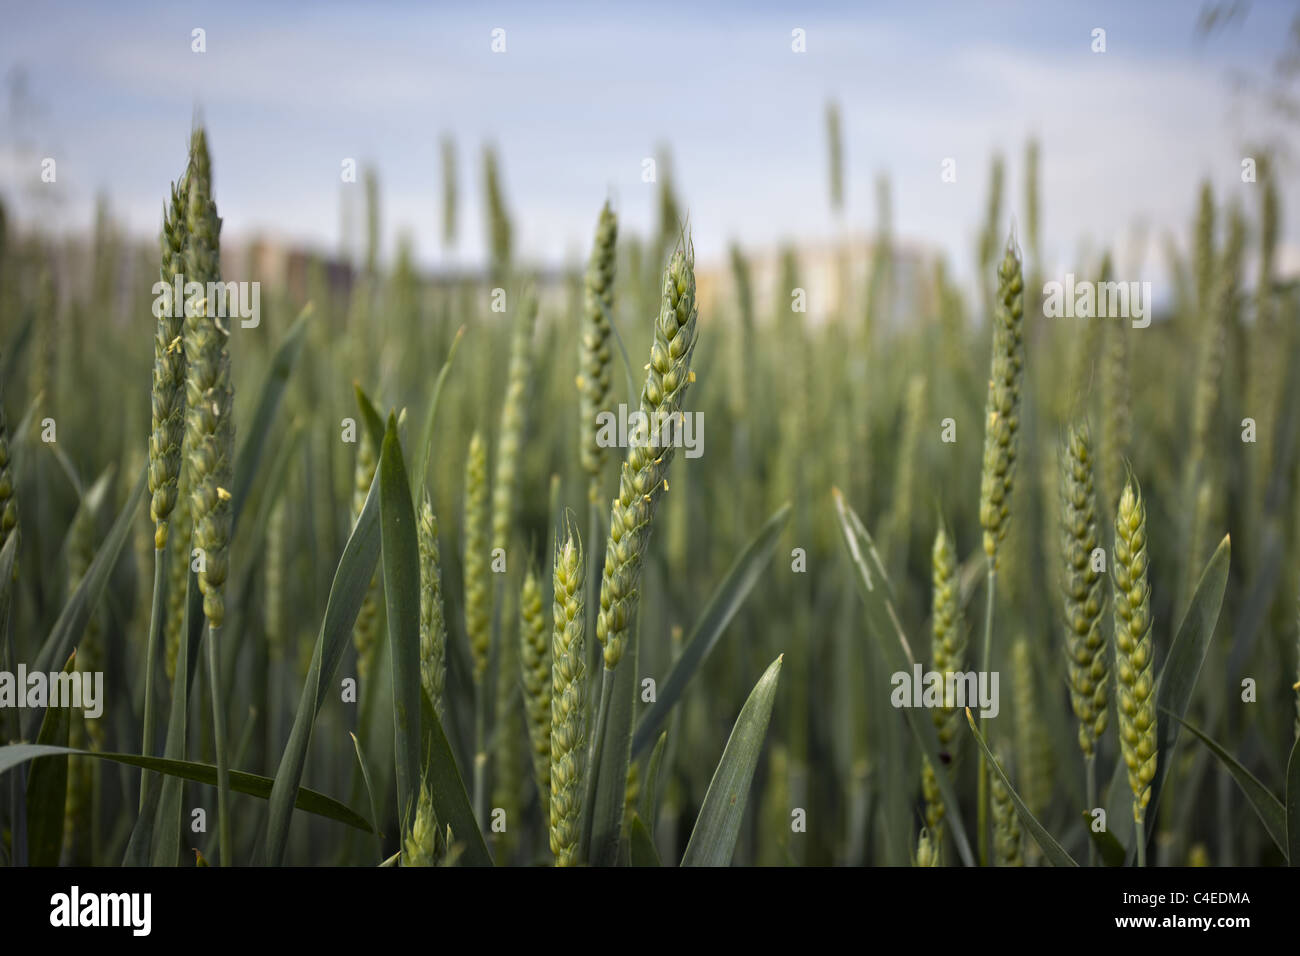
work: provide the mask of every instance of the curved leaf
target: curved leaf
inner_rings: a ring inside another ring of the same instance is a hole
[[[28,839],[28,866],[57,866],[62,851],[68,776],[68,760],[66,754],[34,759],[29,773],[26,792]],[[72,708],[51,706],[46,710],[37,740],[38,745],[67,748],[72,718]],[[74,650],[60,673],[67,674],[73,673],[76,654]]]
[[[1043,852],[1046,858],[1055,866],[1077,867],[1078,865],[1031,813],[1013,786],[986,743],[978,728],[968,707],[965,712],[971,730],[989,765],[1005,787],[1015,807],[1022,824]]]
[[[658,867],[662,866],[660,859],[647,826],[638,814],[634,814],[629,825],[630,865],[634,867]]]
[[[1213,739],[1178,716],[1165,711],[1167,715],[1172,716],[1210,750],[1234,779],[1265,827],[1270,837],[1284,855],[1288,853],[1288,814],[1281,801],[1262,783]]]
[[[232,525],[236,523],[245,503],[257,472],[264,449],[293,367],[301,350],[306,322],[313,310],[312,304],[308,303],[293,322],[273,357],[266,379],[262,386],[254,416],[244,432],[245,437],[236,454],[236,463],[232,494]]]
[[[1093,817],[1090,811],[1084,809],[1081,813],[1090,838],[1096,847],[1104,865],[1108,867],[1123,867],[1126,861],[1127,853],[1124,847],[1107,828],[1099,832],[1092,828]]]
[[[741,710],[712,779],[681,862],[681,866],[726,866],[730,864],[738,838],[754,774],[766,735],[775,699],[783,656],[781,654],[767,669],[755,686]]]
[[[356,734],[348,732],[353,742],[358,764],[363,780],[372,817],[375,822],[374,834],[378,858],[382,859],[382,835],[377,831],[380,818],[375,798],[370,775],[360,742]]]
[[[1298,736],[1293,746],[1288,762],[1286,796],[1287,853],[1290,866],[1300,866],[1300,736]]]
[[[119,557],[132,528],[133,521],[147,492],[147,468],[142,468],[136,485],[82,579],[71,596],[29,670],[47,672],[54,670],[56,660],[66,660],[73,646],[82,636],[91,612],[102,596],[111,572]],[[30,729],[34,729],[41,710],[35,709],[30,716]]]
[[[649,832],[653,835],[654,823],[658,813],[659,778],[667,741],[667,730],[661,733],[649,760],[645,783],[640,796],[638,811],[643,821],[649,821],[646,825]]]
[[[0,775],[26,761],[54,755],[74,755],[106,760],[212,786],[216,786],[217,772],[213,764],[112,752],[98,752],[66,747],[31,744],[14,744],[0,747]],[[370,822],[339,801],[307,788],[299,788],[295,805],[306,812],[368,832],[373,831]],[[273,781],[269,778],[249,772],[230,770],[230,783],[233,791],[264,799],[270,797]]]
[[[419,624],[420,596],[419,561],[413,505],[397,429],[396,415],[390,415],[382,445],[378,471],[381,507],[381,532],[384,590],[392,683],[398,811],[404,834],[413,819],[420,789],[420,667]]]
[[[653,741],[673,708],[682,696],[687,686],[715,646],[757,582],[770,559],[780,535],[788,523],[792,512],[792,504],[786,503],[771,516],[735,561],[711,597],[706,609],[696,623],[657,700],[637,726],[632,745],[632,755],[638,754]]]
[[[429,788],[436,819],[441,827],[450,829],[462,857],[469,866],[491,866],[493,862],[472,809],[469,797],[444,730],[428,696],[421,689],[420,702],[426,773],[424,779]]]
[[[379,558],[380,547],[378,474],[376,475],[362,510],[349,538],[335,573],[322,624],[289,738],[277,769],[269,801],[265,859],[272,865],[280,865],[286,849],[290,822],[305,765],[314,722],[351,636],[351,632]]]
[[[869,532],[838,490],[832,489],[843,538],[867,609],[870,634],[878,640],[882,654],[895,670],[910,671],[917,662],[901,624],[892,593],[892,587]],[[937,733],[928,715],[919,715],[914,708],[901,708],[903,717],[923,754],[930,762],[946,808],[946,817],[959,854],[966,866],[975,866],[975,861],[958,808],[959,804],[947,769],[941,759]],[[892,632],[897,640],[892,642],[885,636]]]
[[[415,476],[412,487],[420,491],[424,488],[425,477],[432,452],[433,438],[437,412],[444,385],[450,371],[456,352],[465,332],[465,326],[461,326],[456,332],[444,363],[436,381],[421,433],[421,443],[417,449],[419,469]]]

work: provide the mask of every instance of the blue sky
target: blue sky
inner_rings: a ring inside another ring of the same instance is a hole
[[[1044,231],[1048,260],[1073,267],[1081,249],[1123,245],[1135,224],[1187,232],[1198,182],[1209,175],[1221,198],[1255,199],[1238,175],[1243,144],[1289,138],[1292,130],[1230,90],[1231,71],[1266,72],[1281,48],[1293,5],[1254,2],[1246,19],[1206,41],[1194,33],[1198,3],[695,4],[674,2],[553,4],[275,3],[4,2],[0,6],[0,74],[21,69],[34,110],[16,118],[8,102],[0,132],[0,192],[27,218],[40,214],[59,230],[84,229],[97,191],[107,193],[116,217],[141,237],[155,234],[167,185],[181,171],[191,117],[201,110],[213,143],[217,198],[231,239],[264,233],[330,250],[339,246],[341,190],[339,171],[344,156],[376,166],[382,189],[385,254],[406,231],[425,265],[482,261],[480,149],[488,140],[499,145],[520,253],[534,261],[557,263],[583,255],[601,201],[612,195],[627,228],[645,233],[655,222],[654,188],[641,183],[641,160],[667,143],[701,257],[717,256],[734,237],[753,247],[835,234],[828,200],[824,110],[828,98],[839,100],[845,121],[848,229],[866,232],[874,225],[874,179],[884,172],[892,181],[895,230],[902,240],[947,250],[959,274],[968,275],[994,148],[1007,155],[1007,213],[1021,209],[1023,143],[1031,133],[1041,139]],[[444,132],[456,140],[462,181],[461,240],[450,261],[440,247],[439,142]],[[31,191],[41,155],[58,159],[57,197]],[[1283,237],[1294,242],[1300,204],[1290,202]],[[1107,53],[1090,52],[1092,28],[1107,29]],[[939,182],[944,157],[957,159],[957,183]],[[206,29],[207,53],[190,52],[193,27]],[[505,28],[507,53],[491,53],[491,30]],[[807,53],[791,52],[793,28],[807,31]],[[1290,245],[1282,262],[1300,266]]]

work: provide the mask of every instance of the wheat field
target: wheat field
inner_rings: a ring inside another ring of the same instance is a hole
[[[691,196],[660,176],[653,225],[624,221],[616,198],[581,212],[591,225],[581,262],[545,268],[521,253],[508,186],[514,155],[447,136],[440,143],[444,235],[455,242],[470,166],[482,175],[485,268],[426,271],[406,243],[380,255],[382,178],[367,170],[355,260],[304,252],[287,269],[222,241],[223,163],[234,148],[216,122],[200,119],[165,144],[172,170],[153,243],[128,234],[104,203],[85,241],[0,216],[0,858],[6,865],[1275,866],[1295,860],[1300,800],[1300,493],[1297,425],[1300,286],[1278,266],[1285,178],[1268,156],[1231,195],[1207,180],[1162,244],[1169,295],[1139,302],[1144,264],[1103,245],[1079,255],[1067,280],[1043,254],[1040,175],[1055,159],[1031,136],[987,158],[986,221],[968,252],[971,282],[941,254],[918,253],[890,231],[891,185],[882,180],[867,251],[838,244],[830,257],[792,243],[766,258],[740,240],[706,262],[692,243]],[[834,100],[824,108],[830,208],[844,205],[843,120]],[[258,281],[257,322],[236,307]]]

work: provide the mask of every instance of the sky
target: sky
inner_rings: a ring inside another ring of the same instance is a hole
[[[1005,216],[1023,215],[1023,153],[1029,136],[1040,139],[1044,247],[1047,262],[1071,269],[1102,245],[1124,250],[1141,224],[1156,242],[1170,229],[1186,242],[1200,180],[1210,178],[1220,199],[1256,204],[1239,166],[1251,143],[1288,143],[1295,128],[1232,88],[1235,73],[1266,77],[1282,50],[1294,4],[1251,2],[1245,16],[1208,38],[1196,34],[1197,2],[1046,4],[1040,2],[874,3],[441,3],[97,2],[0,2],[0,73],[5,81],[0,143],[0,195],[17,218],[69,233],[88,228],[99,193],[131,235],[155,237],[168,184],[182,172],[191,120],[201,114],[213,148],[215,191],[228,240],[264,235],[328,251],[339,249],[344,191],[359,204],[362,187],[339,181],[344,158],[374,166],[380,180],[385,259],[405,233],[424,267],[479,265],[486,249],[480,170],[483,144],[498,146],[520,256],[550,266],[584,257],[601,202],[611,197],[626,229],[646,234],[656,225],[655,187],[642,182],[643,160],[668,146],[675,180],[701,259],[719,258],[733,239],[755,249],[875,229],[875,179],[891,181],[894,232],[901,241],[943,251],[958,276],[971,276],[994,150],[1007,161]],[[442,249],[439,140],[446,133],[455,140],[461,183],[458,248]],[[842,110],[846,169],[846,217],[838,224],[829,206],[825,110],[832,98]],[[1288,202],[1284,179],[1283,267],[1300,268],[1300,203]],[[39,184],[40,158],[57,160],[57,183]],[[1092,52],[1094,28],[1106,30],[1106,52]],[[955,159],[956,183],[940,181],[946,158]],[[194,28],[205,30],[206,53],[192,52]],[[806,53],[791,49],[795,29],[805,31]],[[505,53],[491,50],[495,29],[504,30]]]

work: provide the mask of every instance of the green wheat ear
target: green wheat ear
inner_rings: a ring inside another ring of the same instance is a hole
[[[1139,824],[1143,822],[1157,763],[1157,725],[1155,707],[1151,609],[1145,508],[1137,482],[1130,478],[1121,494],[1116,517],[1113,563],[1114,611],[1114,646],[1118,699],[1118,714],[1121,748],[1134,800],[1134,818]]]
[[[1024,358],[1023,329],[1023,279],[1020,253],[1013,235],[1008,242],[998,272],[998,291],[994,308],[992,357],[986,405],[985,436],[981,479],[980,518],[985,552],[994,569],[998,564],[998,546],[1006,536],[1010,515],[1011,494],[1016,465]]]
[[[173,300],[175,278],[183,272],[186,241],[186,202],[188,187],[183,180],[180,186],[172,184],[170,205],[165,206],[161,238],[160,282],[166,286],[161,297],[163,314],[157,318],[151,400],[152,429],[149,441],[149,487],[151,494],[151,515],[155,525],[155,549],[162,551],[167,545],[168,523],[179,497],[178,487],[182,463],[182,447],[185,431],[185,398],[186,366],[183,340],[184,316],[176,315]]]
[[[609,536],[601,583],[596,633],[602,645],[606,670],[615,670],[623,655],[636,606],[642,558],[647,548],[655,511],[666,485],[665,477],[675,449],[671,443],[661,448],[642,441],[632,442],[621,470],[618,496],[613,500]],[[660,311],[654,326],[654,338],[639,408],[647,423],[656,423],[682,412],[682,403],[693,375],[690,364],[696,340],[697,310],[693,251],[688,242],[685,249],[675,253],[664,275]]]
[[[190,498],[194,545],[204,550],[204,568],[198,575],[207,620],[212,628],[220,628],[224,620],[224,586],[228,571],[234,443],[233,400],[230,357],[227,347],[229,330],[215,314],[214,304],[204,299],[186,303],[183,340],[186,363],[186,411],[185,454],[191,477]],[[203,128],[195,130],[191,149],[186,216],[188,239],[184,256],[186,282],[220,282],[219,237],[221,222],[212,198],[210,157]]]
[[[1103,604],[1103,573],[1093,568],[1093,553],[1099,542],[1094,474],[1095,464],[1090,434],[1085,424],[1069,428],[1062,457],[1061,474],[1061,536],[1065,569],[1062,579],[1065,613],[1065,644],[1071,705],[1079,724],[1078,741],[1085,757],[1092,755],[1107,723],[1109,692],[1109,665],[1101,623]]]
[[[437,519],[433,512],[427,488],[423,493],[417,520],[417,535],[420,576],[420,657],[422,686],[441,721],[445,715],[444,691],[446,671],[446,629],[443,603]]]
[[[600,212],[585,279],[583,316],[579,358],[580,428],[579,434],[582,466],[588,474],[588,500],[598,504],[600,499],[600,474],[608,451],[597,443],[597,416],[607,408],[610,399],[612,366],[611,343],[614,285],[616,262],[617,218],[607,201]]]
[[[490,623],[491,586],[487,547],[488,523],[488,497],[486,449],[480,433],[476,430],[471,437],[465,468],[464,554],[463,559],[466,627],[472,658],[474,684],[482,685],[487,671],[491,640]]]
[[[558,866],[574,866],[578,860],[587,737],[586,718],[586,655],[584,635],[584,567],[582,543],[572,523],[566,521],[564,541],[557,545],[554,557],[551,672],[550,741],[550,789],[549,804],[550,846]]]
[[[967,647],[967,636],[961,612],[956,554],[947,530],[942,525],[936,534],[932,552],[932,619],[931,654],[934,670],[942,674],[964,670]],[[922,781],[926,820],[937,852],[942,843],[944,806],[933,767],[926,759],[922,769]],[[955,705],[955,701],[946,701],[944,706],[931,711],[942,753],[946,753],[955,762],[963,722],[962,713]]]
[[[547,619],[544,611],[541,588],[534,569],[527,570],[520,594],[520,657],[525,715],[532,754],[532,758],[544,815],[549,816],[551,741],[552,671],[550,638]]]
[[[924,826],[919,833],[914,866],[919,867],[936,867],[940,866],[939,847],[939,842],[932,838],[929,831]]]

